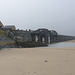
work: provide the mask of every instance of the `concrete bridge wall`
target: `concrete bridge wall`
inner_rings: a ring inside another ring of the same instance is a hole
[[[8,35],[8,37],[14,40],[23,41],[27,41],[25,42],[29,41],[32,41],[31,37],[31,33],[29,31],[19,30],[9,30],[11,31],[6,31]]]
[[[67,41],[70,40],[74,40],[75,38],[74,36],[70,36],[64,35],[58,35],[57,38],[57,42]]]

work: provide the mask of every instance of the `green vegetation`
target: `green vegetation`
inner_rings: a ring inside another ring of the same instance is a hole
[[[0,40],[0,45],[8,45],[15,44],[15,42],[14,41],[10,41],[12,40],[8,37],[6,32],[0,29],[0,38],[1,42]],[[3,43],[2,41],[3,39]]]
[[[7,36],[7,33],[4,31],[0,29],[0,35]]]
[[[15,42],[0,42],[0,45],[6,45],[15,44]]]

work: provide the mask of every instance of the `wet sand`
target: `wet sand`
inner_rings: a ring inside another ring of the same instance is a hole
[[[0,75],[75,75],[75,48],[14,48],[10,49],[6,49],[0,50]]]

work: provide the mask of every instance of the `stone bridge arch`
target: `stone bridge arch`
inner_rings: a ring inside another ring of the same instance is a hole
[[[32,41],[45,43],[50,43],[50,31],[47,29],[39,29],[37,30],[32,33],[31,32]]]
[[[49,44],[56,41],[57,39],[57,35],[58,35],[56,31],[52,30],[50,31],[47,29],[39,29],[35,31],[34,31],[31,33],[32,41],[36,42],[40,42]]]

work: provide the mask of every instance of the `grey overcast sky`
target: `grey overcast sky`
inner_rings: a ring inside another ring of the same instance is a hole
[[[3,24],[6,25],[15,25],[17,29],[21,29],[25,30],[28,29],[32,29],[34,30],[40,28],[46,28],[50,30],[55,30],[60,34],[70,35],[74,35],[75,37],[75,0],[0,0],[0,22],[1,20]]]

